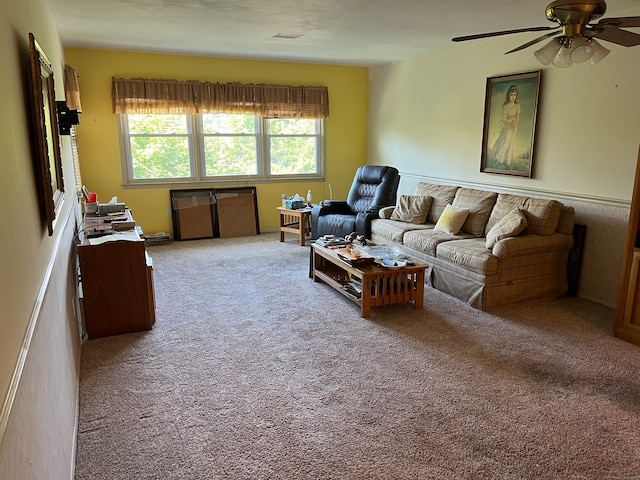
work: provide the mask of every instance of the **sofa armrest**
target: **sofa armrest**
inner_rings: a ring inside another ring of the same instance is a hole
[[[389,206],[385,207],[382,207],[378,212],[379,219],[380,218],[385,219],[389,219],[393,212],[395,208],[395,206]]]
[[[503,239],[497,242],[493,248],[492,254],[500,259],[540,254],[543,253],[561,251],[570,251],[573,245],[573,236],[559,233],[555,233],[551,235],[544,235],[532,234],[516,236]]]
[[[371,221],[376,218],[378,218],[378,213],[361,212],[356,215],[356,222],[355,224],[357,232],[364,234],[367,239],[371,239]]]

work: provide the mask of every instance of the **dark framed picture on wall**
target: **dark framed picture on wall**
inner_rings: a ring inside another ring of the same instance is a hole
[[[481,163],[481,172],[531,177],[532,172],[537,112],[541,71],[529,72],[505,76],[489,77],[486,84],[485,106]]]
[[[60,150],[52,63],[32,33],[29,34],[30,76],[30,93],[32,109],[34,144],[34,161],[38,187],[38,198],[43,215],[46,220],[49,235],[53,235],[53,224],[58,209],[62,202],[64,189]]]

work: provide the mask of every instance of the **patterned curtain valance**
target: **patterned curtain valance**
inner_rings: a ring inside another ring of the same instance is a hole
[[[77,70],[69,65],[64,65],[64,78],[65,98],[68,108],[72,110],[76,110],[81,113],[82,109],[80,100],[79,81],[79,76]]]
[[[310,118],[321,119],[329,117],[328,87],[258,84],[218,83],[156,79],[134,79],[112,78],[112,100],[114,113],[131,114],[139,113],[176,114],[215,113],[259,115],[271,118]]]

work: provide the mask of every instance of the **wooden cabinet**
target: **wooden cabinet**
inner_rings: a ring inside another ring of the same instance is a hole
[[[153,267],[151,258],[146,251],[144,240],[140,238],[136,231],[116,232],[109,235],[89,238],[98,229],[109,225],[109,217],[85,217],[85,228],[78,250],[81,284],[81,297],[84,325],[88,338],[92,339],[119,334],[150,330],[155,322],[155,302],[153,284]],[[131,214],[127,212],[128,219],[132,221]]]
[[[640,346],[640,222],[640,151],[639,149],[634,187],[626,237],[621,278],[618,297],[614,327],[615,336]]]

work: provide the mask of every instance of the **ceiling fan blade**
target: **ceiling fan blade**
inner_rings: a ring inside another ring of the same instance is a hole
[[[633,17],[629,17],[609,18],[603,19],[593,26],[595,27],[619,27],[623,28],[632,27],[640,27],[640,16],[635,16]]]
[[[518,51],[522,50],[531,46],[545,39],[553,36],[557,34],[558,33],[554,31],[541,36],[531,41],[521,45],[507,52],[505,52],[505,54],[509,54]]]
[[[490,37],[506,35],[525,32],[552,30],[554,30],[560,27],[553,27],[545,26],[543,27],[532,27],[528,28],[494,32],[464,36],[461,36],[452,38],[452,41],[457,42],[486,38]]]
[[[600,31],[596,30],[598,32],[593,35],[595,38],[611,42],[622,46],[629,47],[640,45],[640,35],[628,31],[615,28],[605,28]]]

